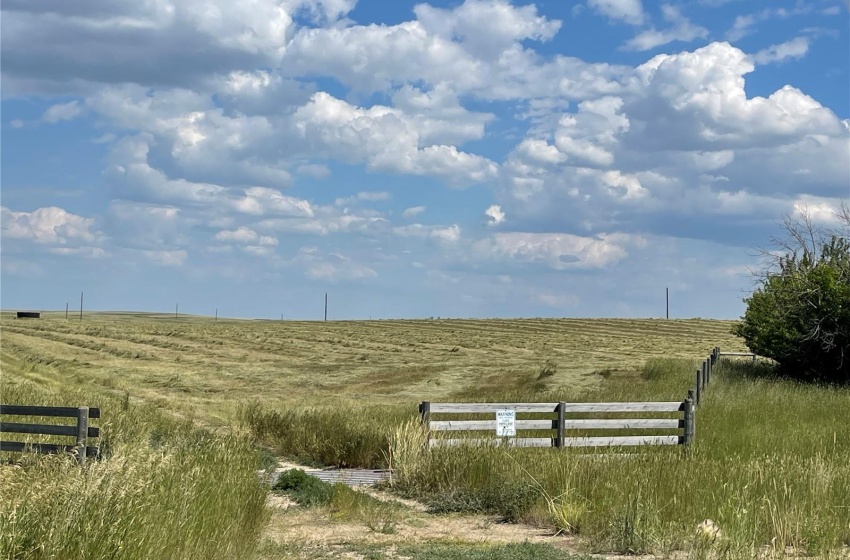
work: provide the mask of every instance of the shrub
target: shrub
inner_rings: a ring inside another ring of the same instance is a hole
[[[771,259],[762,275],[761,285],[747,300],[747,309],[741,323],[734,327],[733,333],[743,337],[752,352],[774,359],[779,365],[779,373],[802,380],[850,383],[850,207],[843,210],[847,228],[844,233],[821,231],[805,218],[801,221],[786,220],[785,226],[790,241],[778,242],[785,255]]]

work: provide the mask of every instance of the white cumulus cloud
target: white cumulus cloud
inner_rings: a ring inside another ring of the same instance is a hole
[[[99,232],[93,231],[94,219],[84,217],[70,213],[60,207],[51,207],[39,208],[31,212],[16,212],[4,207],[0,207],[2,215],[2,231],[4,237],[20,239],[25,239],[44,244],[65,244],[71,241],[80,241],[91,242],[96,240]]]
[[[489,218],[488,225],[493,226],[498,225],[503,222],[505,218],[505,214],[499,205],[492,205],[485,210],[485,215]]]

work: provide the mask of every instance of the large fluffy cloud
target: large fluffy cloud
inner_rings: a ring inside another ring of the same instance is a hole
[[[792,212],[800,195],[826,197],[833,208],[847,193],[850,170],[850,124],[800,90],[787,85],[766,97],[747,96],[744,77],[755,69],[750,55],[726,43],[715,43],[691,52],[657,56],[637,67],[620,95],[600,97],[579,103],[576,111],[562,113],[517,146],[503,166],[501,205],[517,227],[574,232],[601,232],[626,228],[633,231],[675,232],[682,235],[751,244],[754,240],[742,235],[740,216],[750,216],[750,226],[776,219],[782,212]],[[710,228],[710,221],[734,220],[734,227]],[[759,228],[750,228],[749,235],[759,235]]]
[[[210,76],[240,69],[274,66],[279,62],[294,31],[294,16],[304,11],[320,22],[332,23],[353,9],[354,2],[347,0],[227,0],[162,0],[154,2],[140,2],[128,0],[101,0],[81,2],[9,0],[3,3],[2,29],[4,46],[3,72],[5,89],[21,92],[67,90],[69,83],[79,90],[89,89],[91,83],[136,83],[155,86],[200,84]]]
[[[60,207],[51,207],[39,208],[31,212],[16,212],[4,207],[0,207],[2,215],[2,232],[4,237],[12,239],[23,239],[42,244],[55,244],[62,245],[74,242],[95,242],[100,234],[94,229],[94,220],[70,213]]]

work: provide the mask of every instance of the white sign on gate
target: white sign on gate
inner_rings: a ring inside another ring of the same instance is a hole
[[[516,411],[512,409],[501,409],[496,411],[496,435],[499,437],[516,437]]]

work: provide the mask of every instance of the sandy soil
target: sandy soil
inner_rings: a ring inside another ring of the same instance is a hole
[[[387,545],[404,544],[431,541],[499,544],[517,542],[547,543],[570,552],[582,553],[575,537],[556,535],[550,530],[521,524],[503,523],[496,516],[448,514],[435,515],[427,513],[427,508],[419,502],[403,499],[386,492],[370,488],[357,488],[382,501],[393,501],[405,505],[407,513],[396,526],[393,534],[384,534],[370,530],[361,523],[345,522],[333,519],[324,509],[302,509],[287,497],[270,494],[268,504],[273,512],[265,537],[279,544],[295,544],[308,548],[333,549],[350,543]],[[312,469],[292,463],[280,462],[280,469],[298,468],[308,471]],[[598,558],[615,559],[635,558],[627,556],[602,555]]]

